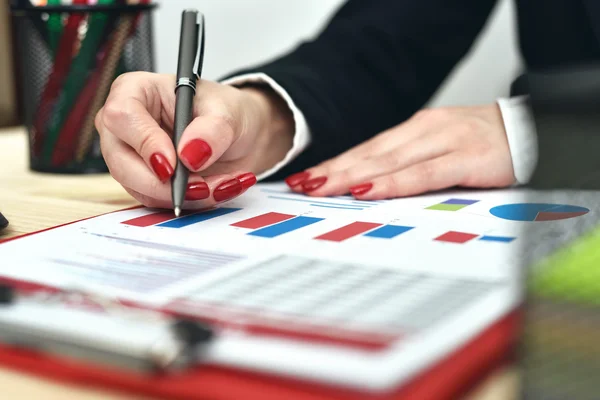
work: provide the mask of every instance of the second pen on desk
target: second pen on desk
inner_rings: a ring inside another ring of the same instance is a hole
[[[196,83],[200,78],[203,64],[204,44],[204,16],[196,10],[188,9],[183,11],[182,18],[177,73],[177,80],[175,89],[176,95],[173,140],[176,153],[183,133],[193,118],[193,103],[196,90]],[[188,168],[178,159],[172,180],[172,198],[175,215],[180,215],[186,192],[189,174]],[[193,71],[197,53],[198,59],[197,73]]]

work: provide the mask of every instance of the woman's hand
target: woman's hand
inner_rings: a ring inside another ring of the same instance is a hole
[[[256,182],[255,175],[267,170],[281,160],[292,146],[293,134],[293,117],[281,99],[267,90],[251,87],[242,89],[207,81],[199,81],[193,108],[194,118],[183,134],[179,148],[175,149],[172,142],[175,102],[175,76],[141,72],[122,74],[113,84],[105,105],[96,116],[96,127],[100,135],[102,153],[113,177],[137,200],[148,207],[172,208],[170,179],[176,164],[176,153],[191,172],[184,209],[202,208],[235,198]]]
[[[388,130],[336,157],[307,170],[289,177],[285,180],[293,190],[313,196],[331,196],[352,193],[357,199],[383,199],[414,195],[456,186],[479,188],[506,187],[515,182],[511,156],[501,114],[497,105],[475,107],[428,109],[419,112],[409,120]]]

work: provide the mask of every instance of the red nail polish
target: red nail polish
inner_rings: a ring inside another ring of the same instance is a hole
[[[234,178],[228,181],[222,183],[214,190],[213,197],[215,201],[220,202],[228,200],[234,197],[239,195],[244,189],[242,185],[239,180]]]
[[[310,174],[307,172],[300,172],[287,177],[285,180],[288,186],[293,187],[298,185],[304,182],[309,178]]]
[[[194,170],[198,169],[209,159],[212,154],[212,150],[210,146],[204,140],[198,139],[194,139],[187,143],[182,150],[180,154],[181,159]]]
[[[241,184],[244,190],[249,188],[255,184],[256,184],[257,180],[256,176],[252,173],[245,173],[235,178],[241,183]]]
[[[167,159],[163,154],[159,153],[154,153],[150,158],[150,162],[153,169],[155,173],[160,180],[160,181],[164,182],[169,179],[172,175],[174,171],[172,167]]]
[[[373,185],[372,183],[365,183],[363,184],[357,185],[350,188],[350,191],[352,195],[362,195],[368,192],[368,191],[372,189]]]
[[[315,178],[314,178],[307,181],[302,184],[302,187],[303,191],[308,192],[313,191],[317,189],[323,185],[327,181],[327,177],[323,176]]]
[[[196,201],[205,199],[209,197],[210,191],[208,185],[204,182],[197,182],[195,183],[190,183],[188,184],[185,196],[185,200]]]

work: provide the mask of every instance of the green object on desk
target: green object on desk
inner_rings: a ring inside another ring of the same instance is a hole
[[[54,107],[55,112],[51,115],[42,153],[41,157],[44,163],[49,164],[63,124],[79,94],[79,90],[83,88],[89,72],[95,61],[96,57],[96,53],[100,50],[100,46],[105,34],[105,27],[108,21],[109,17],[106,13],[96,12],[92,12],[90,16],[86,35],[82,42],[81,47],[79,51],[73,60],[62,90]],[[98,0],[98,5],[108,5],[113,4],[114,0]]]
[[[591,232],[577,239],[571,244],[561,249],[541,262],[533,266],[530,275],[529,293],[535,296],[561,301],[594,306],[600,306],[600,226]]]
[[[53,57],[55,56],[57,51],[63,27],[61,14],[56,12],[52,12],[49,16],[48,21],[48,30],[50,50]],[[61,6],[61,0],[48,0],[47,2],[48,6]]]

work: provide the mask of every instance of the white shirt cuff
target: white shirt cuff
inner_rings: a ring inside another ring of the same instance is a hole
[[[501,98],[496,101],[500,108],[506,132],[516,180],[516,185],[523,185],[528,183],[534,173],[538,159],[538,151],[537,134],[532,113],[527,103],[529,96],[519,96],[510,98]]]
[[[283,159],[270,169],[256,177],[260,181],[272,175],[288,164],[300,154],[310,143],[310,133],[304,115],[295,104],[287,92],[269,76],[263,73],[250,73],[230,78],[221,82],[222,84],[233,85],[238,85],[249,82],[258,83],[266,83],[278,94],[285,100],[289,108],[292,112],[295,124],[295,129],[292,147]]]

